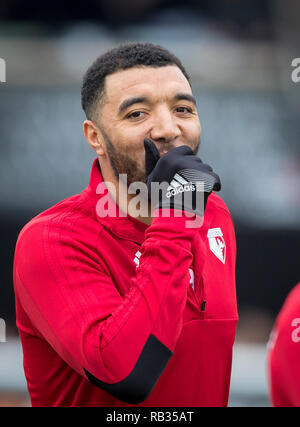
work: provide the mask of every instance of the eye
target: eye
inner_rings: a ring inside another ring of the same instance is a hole
[[[138,118],[142,118],[144,116],[142,116],[144,113],[140,111],[135,111],[127,115],[127,118],[138,119]]]
[[[192,111],[192,109],[188,107],[177,107],[176,110],[177,112],[182,113],[191,113]]]

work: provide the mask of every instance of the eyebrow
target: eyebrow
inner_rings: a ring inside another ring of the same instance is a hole
[[[194,96],[191,95],[187,93],[179,93],[175,95],[174,99],[179,100],[186,100],[192,103],[196,106],[197,105]]]
[[[133,97],[125,99],[120,105],[119,108],[119,113],[121,113],[133,105],[138,103],[149,102],[149,98],[148,98],[144,96],[140,96],[138,97]],[[196,106],[196,102],[195,98],[191,95],[187,93],[179,93],[174,96],[175,101],[176,100],[186,100],[192,103]]]
[[[121,113],[131,106],[138,103],[149,102],[148,98],[144,97],[145,96],[141,96],[139,97],[133,97],[126,99],[120,104],[119,109],[119,113]]]

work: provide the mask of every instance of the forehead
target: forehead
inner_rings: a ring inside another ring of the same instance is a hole
[[[110,104],[119,104],[123,100],[129,96],[137,96],[146,95],[149,97],[159,97],[159,98],[171,96],[179,92],[189,93],[192,94],[190,84],[180,69],[175,65],[168,65],[170,66],[158,67],[134,67],[127,70],[119,71],[106,77],[105,85],[106,101]]]

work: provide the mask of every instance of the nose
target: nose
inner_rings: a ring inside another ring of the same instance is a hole
[[[161,142],[170,142],[175,140],[181,133],[181,131],[176,120],[176,119],[168,109],[160,109],[154,118],[153,123],[150,134],[150,138],[154,141]]]

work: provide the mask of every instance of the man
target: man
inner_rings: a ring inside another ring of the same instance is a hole
[[[300,281],[292,290],[288,296],[276,320],[269,344],[268,356],[269,391],[272,404],[277,407],[300,407],[300,370],[299,366],[300,350]]]
[[[180,61],[163,47],[146,44],[124,44],[108,52],[96,60],[85,75],[82,88],[82,105],[87,117],[83,127],[84,135],[97,155],[92,167],[89,186],[80,194],[65,200],[37,216],[24,227],[17,242],[14,269],[17,321],[24,352],[24,369],[33,406],[225,406],[228,402],[233,346],[237,320],[235,285],[235,266],[236,252],[234,230],[230,214],[222,200],[211,191],[220,189],[220,178],[196,155],[199,145],[201,128],[188,76]],[[135,216],[130,214],[130,204],[135,196],[129,189],[136,181],[148,186],[147,208]],[[154,183],[168,183],[154,204],[151,190]],[[196,193],[202,193],[203,207],[198,206]],[[179,199],[175,196],[183,192],[194,196]]]

